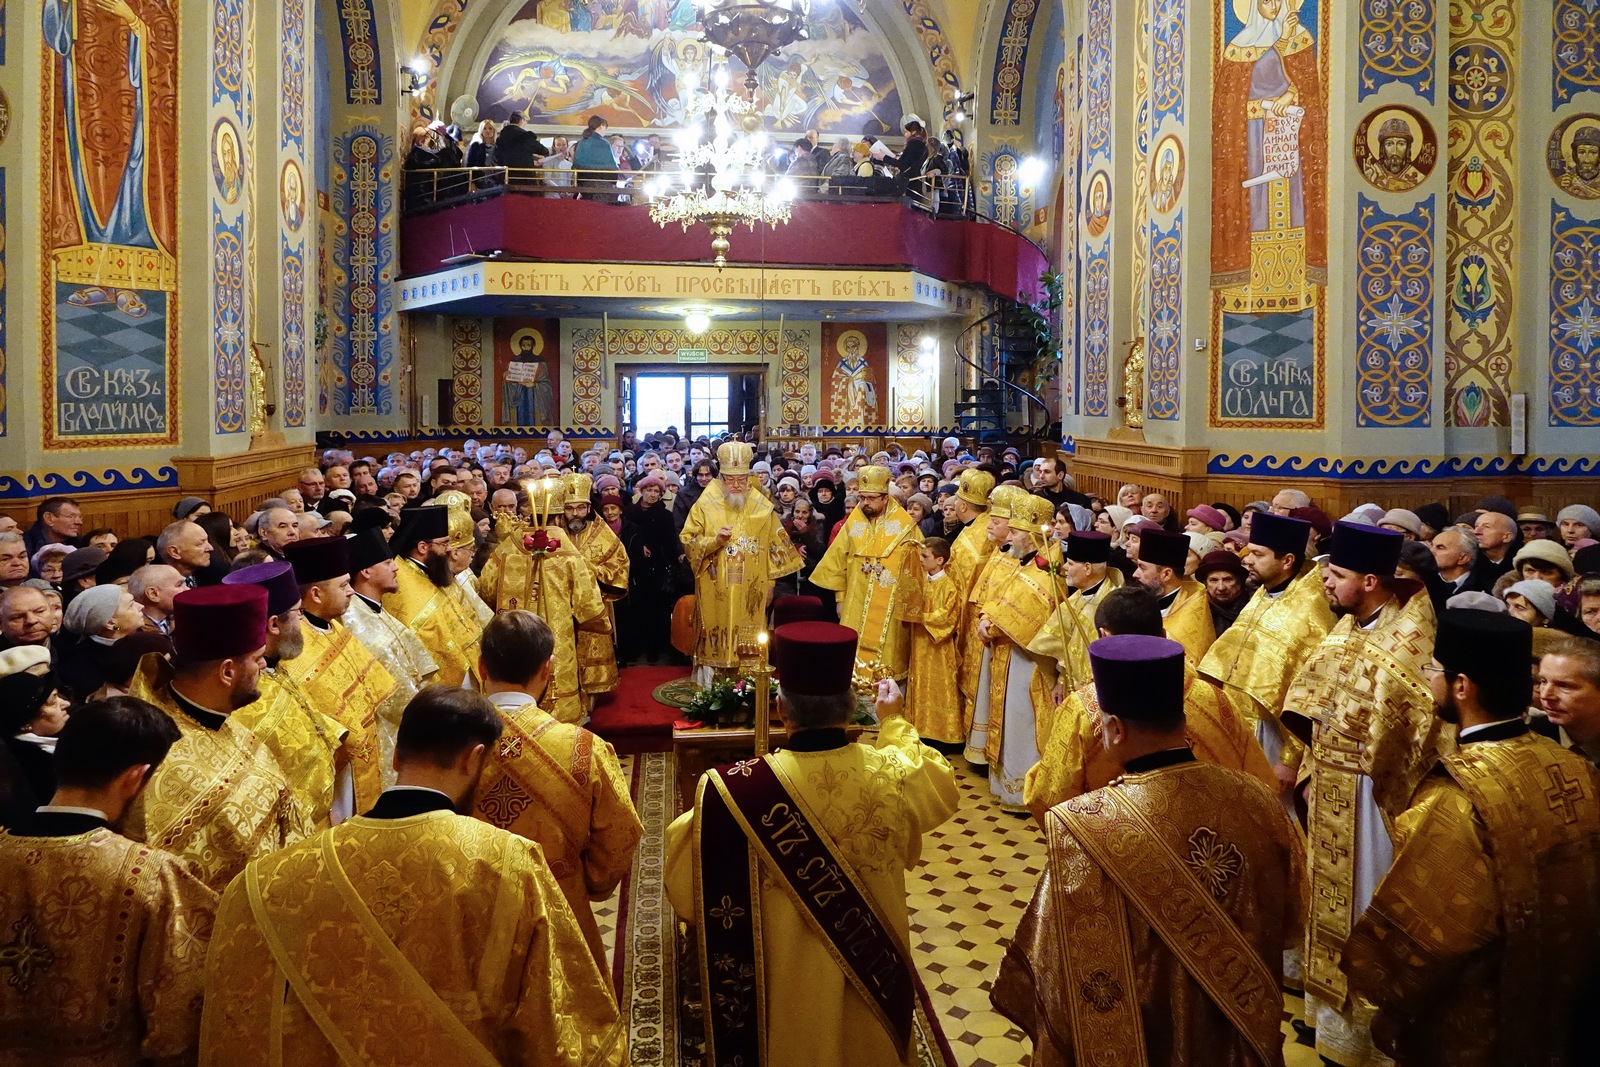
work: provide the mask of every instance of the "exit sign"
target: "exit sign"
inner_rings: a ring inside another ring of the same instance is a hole
[[[677,362],[682,363],[707,363],[709,359],[709,350],[702,348],[679,348],[677,352]]]

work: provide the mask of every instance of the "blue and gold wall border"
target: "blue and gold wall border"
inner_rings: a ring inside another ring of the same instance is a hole
[[[1360,55],[1359,100],[1365,100],[1386,84],[1401,83],[1431,104],[1435,101],[1434,75],[1437,16],[1436,0],[1361,0],[1359,29]]]
[[[312,183],[308,181],[306,143],[308,41],[306,0],[282,0],[280,14],[280,42],[282,46],[280,77],[279,153],[281,161],[277,185],[280,217],[279,263],[282,280],[281,313],[282,360],[282,422],[287,429],[306,426],[307,389],[306,300],[307,222],[312,216]]]
[[[1159,130],[1164,120],[1170,116],[1179,126],[1185,123],[1186,36],[1188,28],[1187,0],[1153,0],[1152,23],[1152,76],[1151,101],[1153,112],[1151,124],[1153,129]]]
[[[1552,109],[1571,102],[1578,93],[1600,90],[1600,5],[1591,0],[1555,0],[1552,17]]]
[[[7,333],[7,323],[9,312],[6,282],[6,257],[8,210],[8,199],[6,185],[6,169],[0,166],[0,438],[6,437],[8,419],[7,368],[7,355],[9,348]],[[4,8],[0,5],[0,25],[3,25]],[[1,41],[4,33],[0,33]]]
[[[1108,242],[1089,252],[1086,259],[1085,276],[1084,389],[1084,412],[1087,416],[1109,416],[1110,334],[1110,253]]]
[[[333,146],[333,196],[336,221],[332,256],[336,293],[334,297],[332,411],[333,415],[389,415],[395,411],[394,367],[397,329],[393,307],[394,252],[395,140],[373,124],[361,124],[336,137]]]
[[[1549,338],[1550,345],[1548,421],[1551,427],[1600,427],[1600,223],[1574,218],[1567,210],[1552,200],[1551,215]]]
[[[1207,474],[1221,476],[1278,477],[1310,477],[1337,480],[1363,480],[1380,479],[1401,480],[1499,476],[1593,477],[1600,474],[1600,456],[1445,456],[1394,458],[1390,457],[1355,458],[1308,455],[1284,455],[1214,452],[1207,464]]]
[[[178,487],[178,473],[174,467],[161,466],[153,469],[138,467],[124,469],[102,468],[72,472],[29,473],[18,475],[0,474],[0,500],[26,500],[66,494],[78,495],[94,493]]]
[[[1357,250],[1357,338],[1356,425],[1360,427],[1427,427],[1432,425],[1432,373],[1434,242],[1434,198],[1432,194],[1410,211],[1391,215],[1362,195],[1358,197]]]
[[[213,400],[213,432],[226,435],[245,432],[249,423],[246,368],[249,319],[244,281],[247,267],[246,218],[252,194],[251,185],[253,170],[246,84],[246,0],[215,0],[211,14],[211,181],[210,185],[211,277],[210,281]]]
[[[990,124],[997,126],[1021,126],[1021,93],[1026,77],[1027,50],[1038,5],[1037,0],[1008,0],[1000,39],[997,48],[990,98]]]
[[[1147,413],[1152,420],[1177,420],[1180,413],[1183,322],[1183,214],[1180,210],[1167,230],[1162,230],[1157,223],[1151,223],[1150,296],[1150,328],[1148,338],[1147,376]]]
[[[377,26],[372,0],[339,0],[339,22],[346,80],[346,103],[357,106],[376,106],[381,103],[382,83],[377,36]]]

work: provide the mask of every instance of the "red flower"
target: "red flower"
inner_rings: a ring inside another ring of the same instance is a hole
[[[530,534],[523,537],[523,545],[526,550],[534,554],[545,554],[557,550],[560,545],[559,539],[550,535],[546,530],[542,529]]]
[[[1050,564],[1046,556],[1042,554],[1036,554],[1034,562],[1039,569],[1047,571],[1050,569]]]

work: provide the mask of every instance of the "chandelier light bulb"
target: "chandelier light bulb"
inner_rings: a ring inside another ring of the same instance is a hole
[[[711,320],[709,315],[700,311],[692,311],[685,316],[684,323],[686,331],[692,336],[698,336],[703,334],[710,328]]]

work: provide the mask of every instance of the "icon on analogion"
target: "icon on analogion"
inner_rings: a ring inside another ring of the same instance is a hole
[[[1552,179],[1563,192],[1580,199],[1591,200],[1600,199],[1600,115],[1580,113],[1570,117],[1558,125],[1551,134],[1547,146],[1547,167]]]
[[[1157,213],[1167,213],[1175,209],[1183,187],[1185,171],[1184,150],[1178,135],[1168,133],[1158,144],[1152,157],[1150,182],[1152,206]]]
[[[1425,117],[1411,108],[1396,105],[1380,108],[1369,114],[1358,126],[1354,137],[1353,154],[1365,180],[1379,190],[1390,192],[1404,192],[1414,189],[1427,179],[1437,162],[1438,148],[1434,131]]]

